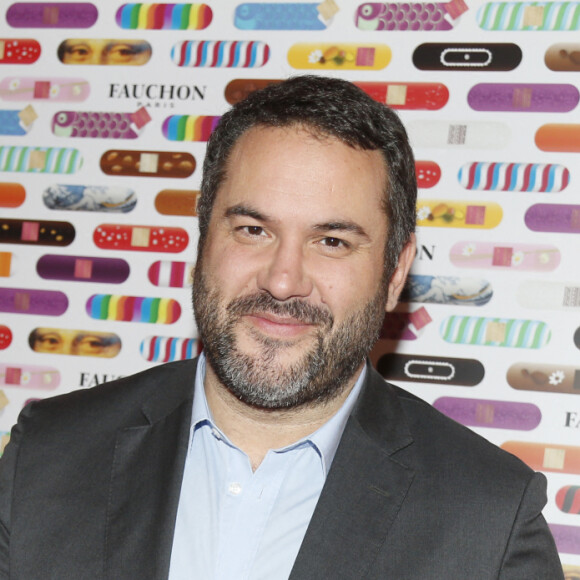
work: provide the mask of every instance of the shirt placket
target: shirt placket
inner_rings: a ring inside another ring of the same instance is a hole
[[[256,472],[252,472],[248,457],[238,449],[228,447],[228,465],[222,495],[222,505],[219,524],[220,528],[218,554],[216,565],[216,580],[250,580],[250,576],[265,529],[279,491],[293,457],[291,452],[283,454],[269,452]]]

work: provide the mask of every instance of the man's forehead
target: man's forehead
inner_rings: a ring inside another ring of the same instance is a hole
[[[385,227],[384,196],[386,185],[385,165],[381,151],[354,149],[333,136],[313,136],[311,132],[299,125],[287,127],[254,126],[240,138],[226,168],[226,173],[216,195],[216,218],[257,217],[266,224],[273,224],[280,221],[299,223],[311,230],[350,232],[354,235],[362,236],[377,227],[381,230]]]
[[[313,184],[340,189],[346,183],[353,191],[369,188],[369,195],[378,192],[382,200],[387,187],[388,174],[382,150],[365,150],[352,147],[336,137],[328,134],[315,133],[308,127],[298,124],[288,126],[276,127],[260,125],[254,126],[241,135],[233,147],[224,168],[224,174],[219,187],[218,193],[234,183],[237,188],[248,189],[253,184],[266,182],[267,186],[276,187],[276,182],[282,186],[289,180],[299,187],[302,180],[306,187]]]
[[[226,168],[226,172],[242,158],[246,161],[255,161],[255,157],[267,152],[262,145],[267,140],[272,147],[284,148],[284,143],[292,143],[294,148],[297,146],[305,150],[316,148],[318,154],[323,155],[327,149],[329,157],[332,153],[333,145],[347,152],[347,155],[354,157],[368,157],[381,172],[386,180],[388,171],[386,162],[381,150],[375,149],[364,149],[351,145],[338,137],[312,125],[297,122],[286,125],[274,126],[260,124],[247,129],[237,140],[230,152]]]
[[[247,129],[238,139],[234,147],[241,144],[243,147],[243,143],[263,135],[276,135],[277,138],[282,140],[292,138],[297,135],[303,138],[305,142],[313,140],[320,142],[339,142],[349,146],[338,137],[312,124],[296,121],[278,125],[271,125],[259,123]]]

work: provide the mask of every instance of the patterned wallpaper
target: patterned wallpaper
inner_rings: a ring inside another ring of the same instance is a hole
[[[190,283],[197,238],[195,211],[206,139],[224,111],[252,90],[292,75],[310,72],[343,77],[399,111],[414,144],[420,194],[417,210],[418,255],[399,308],[387,318],[372,360],[382,374],[512,453],[549,477],[546,513],[570,580],[580,574],[580,182],[579,156],[580,2],[496,2],[453,0],[449,2],[393,3],[327,0],[318,3],[210,1],[206,4],[128,4],[113,0],[105,2],[4,2],[0,8],[0,432],[3,446],[20,410],[28,401],[95,385],[166,361],[194,357],[198,349],[190,302]]]

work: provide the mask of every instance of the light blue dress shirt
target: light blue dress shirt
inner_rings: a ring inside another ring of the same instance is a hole
[[[184,471],[171,557],[169,580],[279,580],[288,579],[347,421],[361,389],[366,369],[362,373],[342,407],[329,421],[312,434],[291,445],[268,452],[257,470],[253,473],[248,456],[233,444],[214,424],[204,391],[205,359],[202,353],[199,359],[195,384],[190,443]]]

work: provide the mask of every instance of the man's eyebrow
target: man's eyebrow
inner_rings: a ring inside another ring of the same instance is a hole
[[[266,222],[273,221],[270,217],[251,207],[242,204],[238,204],[225,209],[224,217],[228,218],[234,216],[250,217],[257,220],[262,222]]]
[[[323,233],[324,232],[342,232],[353,233],[358,236],[368,239],[370,238],[362,226],[354,222],[348,221],[334,221],[314,225],[313,230]]]
[[[362,226],[354,222],[346,220],[338,220],[316,224],[311,228],[316,232],[322,233],[333,232],[343,232],[352,233],[360,237],[370,240],[370,238]],[[234,216],[239,216],[250,217],[258,221],[267,223],[274,221],[270,216],[266,215],[251,207],[241,204],[237,204],[226,209],[224,216],[227,218]]]

